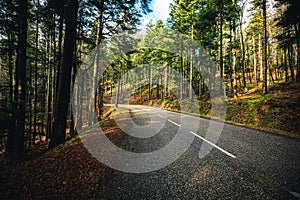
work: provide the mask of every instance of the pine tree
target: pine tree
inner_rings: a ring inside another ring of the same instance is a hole
[[[300,15],[299,11],[300,7],[300,2],[297,0],[276,0],[277,2],[276,7],[278,8],[283,5],[286,7],[281,16],[278,20],[277,26],[284,28],[284,33],[282,33],[278,34],[278,38],[282,44],[283,45],[285,45],[285,43],[296,43],[297,49],[297,72],[296,79],[299,83],[300,81]]]

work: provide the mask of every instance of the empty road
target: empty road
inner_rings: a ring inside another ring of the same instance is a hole
[[[155,171],[150,171],[152,167],[163,165],[162,162],[169,162],[169,158],[152,158],[160,161],[147,165],[136,161],[136,166],[131,166],[128,160],[120,158],[124,166],[124,171],[128,171],[131,167],[135,170],[150,170],[146,173],[136,173],[124,172],[107,167],[104,172],[107,178],[99,178],[90,199],[300,199],[300,141],[263,132],[236,126],[225,124],[221,133],[216,143],[206,138],[206,134],[210,125],[210,120],[190,116],[183,114],[153,109],[143,106],[121,106],[124,111],[117,114],[115,119],[123,132],[109,137],[110,141],[120,148],[130,152],[139,153],[147,153],[159,150],[169,144],[176,146],[169,153],[171,157],[178,158],[172,163]],[[182,127],[186,129],[180,141],[172,142]],[[195,130],[190,130],[189,120],[192,124],[194,119],[200,121]],[[174,149],[179,148],[178,152],[187,147],[182,155],[176,155]],[[143,126],[147,127],[147,131],[143,131]],[[205,155],[205,147],[209,151]]]

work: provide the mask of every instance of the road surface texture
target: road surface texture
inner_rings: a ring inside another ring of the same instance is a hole
[[[200,122],[198,129],[192,143],[184,154],[173,163],[161,169],[146,173],[128,173],[108,168],[104,171],[106,178],[97,179],[94,190],[91,195],[90,199],[300,199],[300,141],[241,127],[225,124],[222,132],[215,146],[204,139],[211,120],[199,118]],[[123,117],[121,112],[119,116],[119,122],[122,126],[133,122],[140,126],[153,124],[153,128],[158,127],[157,123],[161,123],[163,128],[156,135],[149,137],[146,133],[140,132],[140,138],[124,133],[108,137],[115,145],[127,151],[139,153],[151,152],[162,148],[174,138],[181,123],[181,118],[185,114],[164,111],[165,115],[155,112],[156,120],[160,118],[160,122],[150,122],[149,107],[139,106],[123,106],[129,111],[130,117]],[[212,146],[212,150],[203,158],[199,158],[199,152],[203,144]],[[148,137],[142,138],[144,133]]]

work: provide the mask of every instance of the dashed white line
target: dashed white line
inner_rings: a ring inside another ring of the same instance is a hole
[[[179,127],[181,127],[181,125],[176,123],[177,122],[173,122],[173,121],[168,119],[169,122]]]
[[[236,158],[236,156],[232,154],[220,147],[206,139],[191,131],[189,132],[194,135],[200,139],[208,143],[219,150],[232,158]]]
[[[236,158],[236,156],[227,151],[222,148],[218,146],[212,142],[193,132],[194,131],[191,131],[189,132],[198,138],[206,142],[214,147],[220,151],[224,153],[232,158]],[[167,121],[179,127],[181,127],[181,125],[169,119],[167,119]],[[158,114],[158,116],[165,119],[164,117]]]

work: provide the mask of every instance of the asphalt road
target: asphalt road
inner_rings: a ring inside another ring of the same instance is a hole
[[[92,199],[300,199],[300,141],[258,131],[241,127],[225,124],[219,138],[211,138],[217,140],[216,144],[205,138],[211,121],[206,119],[198,118],[199,124],[196,131],[189,130],[190,125],[181,120],[188,116],[180,113],[155,111],[143,106],[126,106],[130,112],[117,114],[116,120],[124,132],[109,137],[110,141],[124,150],[136,153],[148,153],[164,148],[167,144],[171,144],[181,127],[188,127],[182,138],[182,146],[189,145],[183,156],[177,155],[176,161],[164,168],[153,171],[147,168],[151,172],[143,173],[134,173],[124,172],[107,167],[103,172],[106,178],[100,178],[96,180],[95,188],[90,197]],[[148,130],[155,130],[147,132],[132,128],[137,127],[147,126]],[[207,155],[199,158],[199,152],[203,152],[203,148],[208,150]],[[128,170],[128,164],[124,161],[124,171]],[[173,145],[178,145],[178,149],[183,148],[176,141]],[[135,170],[144,169],[136,166],[132,166]],[[187,142],[193,137],[191,145]],[[169,151],[171,158],[174,151]],[[135,165],[142,165],[137,161]],[[167,162],[167,159],[159,162]],[[154,163],[152,167],[156,165],[160,163]],[[129,130],[133,132],[128,134]]]

